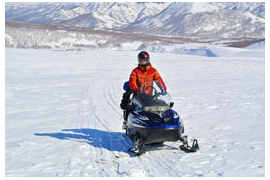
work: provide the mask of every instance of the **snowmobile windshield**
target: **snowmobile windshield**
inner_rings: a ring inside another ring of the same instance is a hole
[[[140,92],[136,95],[137,103],[144,111],[157,112],[162,112],[167,110],[170,109],[170,103],[171,99],[169,94],[168,94],[164,88],[162,83],[159,81],[148,81],[141,85]]]

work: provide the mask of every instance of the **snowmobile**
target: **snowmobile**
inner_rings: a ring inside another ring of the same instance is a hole
[[[177,112],[172,109],[174,103],[170,101],[171,99],[169,94],[165,90],[161,82],[157,81],[148,81],[143,84],[140,89],[136,96],[130,98],[130,102],[127,106],[127,110],[128,114],[124,112],[124,115],[126,115],[126,120],[123,124],[123,129],[126,130],[126,134],[134,144],[134,147],[129,150],[137,155],[145,154],[145,145],[152,144],[161,144],[167,141],[177,141],[179,140],[184,144],[180,146],[180,149],[186,152],[195,152],[199,150],[198,142],[195,138],[193,141],[192,146],[188,146],[188,140],[186,135],[183,135],[184,131],[184,125],[180,117]]]

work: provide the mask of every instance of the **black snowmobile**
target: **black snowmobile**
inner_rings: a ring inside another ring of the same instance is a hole
[[[172,109],[174,103],[170,101],[170,96],[165,90],[161,82],[157,81],[149,81],[144,83],[141,87],[139,92],[136,96],[132,97],[124,113],[124,119],[126,119],[122,127],[126,130],[126,134],[131,140],[134,144],[134,147],[129,150],[137,155],[140,155],[145,152],[145,145],[149,144],[158,143],[162,143],[168,141],[177,141],[179,140],[184,144],[180,146],[180,149],[186,152],[196,152],[199,148],[198,143],[196,139],[193,140],[192,146],[189,146],[188,143],[187,136],[183,135],[184,131],[184,125],[180,117],[177,112]]]

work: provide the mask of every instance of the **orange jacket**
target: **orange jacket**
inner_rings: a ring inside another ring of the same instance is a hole
[[[134,92],[138,92],[141,86],[144,82],[156,80],[160,81],[163,85],[165,90],[166,90],[166,88],[165,84],[162,79],[157,70],[150,65],[146,66],[148,67],[143,67],[139,65],[137,68],[133,69],[132,73],[130,74],[129,83],[130,89]]]

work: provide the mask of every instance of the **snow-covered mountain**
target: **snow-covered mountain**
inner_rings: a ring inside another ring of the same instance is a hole
[[[233,2],[229,3],[225,3],[229,6],[226,7],[226,9],[233,10],[244,10],[249,11],[259,16],[264,17],[265,17],[265,4],[263,3],[258,2],[254,2],[250,3],[250,2],[232,3]]]
[[[146,34],[145,33],[151,34],[153,32],[160,35],[171,35],[176,36],[180,35],[186,37],[201,37],[206,39],[213,38],[253,37],[261,38],[264,37],[265,31],[265,19],[262,17],[256,15],[249,11],[239,10],[238,11],[232,10],[224,10],[216,11],[217,7],[209,8],[213,10],[205,12],[202,12],[203,9],[195,13],[187,12],[183,14],[177,10],[181,9],[177,5],[169,7],[161,13],[155,16],[134,23],[128,26],[126,30],[133,32]],[[194,11],[192,8],[189,10]]]
[[[6,20],[5,24],[5,41],[6,47],[29,48],[41,48],[67,50],[99,49],[106,49],[123,50],[125,49],[134,50],[150,45],[155,45],[162,44],[171,45],[175,43],[182,43],[187,41],[181,38],[170,38],[157,36],[141,35],[132,34],[123,32],[113,31],[95,30],[87,28],[82,28],[70,26],[61,25],[41,24],[31,23],[23,21],[14,21]]]
[[[20,20],[41,23],[64,23],[75,26],[82,27],[87,27],[99,29],[110,28],[108,29],[118,28],[122,28],[133,23],[141,23],[141,27],[145,25],[144,21],[139,21],[143,19],[153,19],[153,15],[158,19],[152,23],[159,24],[163,22],[165,16],[167,21],[162,24],[167,25],[169,21],[171,25],[175,25],[174,21],[181,19],[181,15],[190,14],[197,15],[199,19],[201,12],[215,12],[217,13],[228,10],[229,12],[242,10],[239,12],[248,11],[260,16],[264,17],[264,11],[265,3],[213,3],[209,2],[205,3],[197,2],[157,3],[137,3],[133,2],[125,3],[101,2],[103,3],[89,2],[77,3],[73,3],[6,3],[6,10],[5,8],[6,19]],[[237,16],[232,18],[237,19]],[[226,20],[226,16],[225,18],[221,20]],[[214,17],[217,14],[213,14]],[[164,17],[161,19],[157,18]]]
[[[133,49],[140,49],[148,45],[168,45],[177,44],[185,42],[192,42],[235,41],[258,41],[265,38],[265,3],[201,3],[197,2],[189,3],[180,2],[172,3],[114,3],[110,2],[74,3],[5,3],[6,33],[6,47],[13,47],[78,47],[105,48],[121,49],[129,47]],[[26,22],[39,23],[34,25]],[[20,20],[16,22],[12,20]]]
[[[33,22],[38,23],[56,23],[67,24],[79,27],[86,27],[100,29],[108,28],[110,29],[125,26],[136,21],[148,16],[152,16],[158,13],[168,6],[171,3],[138,3],[132,2],[128,3],[104,2],[100,3],[90,2],[88,3],[37,3],[31,4],[27,6],[27,4],[6,4],[6,19],[20,20]]]
[[[95,30],[88,28],[74,27],[65,25],[45,24],[29,23],[31,22],[6,20],[5,25],[5,47],[28,48],[33,48],[38,49],[43,48],[47,49],[64,50],[110,49],[111,50],[143,50],[150,49],[154,51],[162,46],[167,47],[185,43],[201,43],[224,44],[225,46],[240,47],[244,47],[259,41],[263,41],[265,39],[249,38],[245,37],[245,38],[230,39],[226,38],[212,39],[189,38],[173,37],[167,37],[151,35],[137,34],[120,31],[115,31]]]

